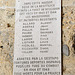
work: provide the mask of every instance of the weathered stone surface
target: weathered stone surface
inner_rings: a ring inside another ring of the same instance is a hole
[[[63,75],[74,75],[75,71],[75,67],[74,69],[75,65],[75,57],[73,45],[74,42],[73,37],[75,33],[75,6],[63,6],[63,12],[62,17],[63,15],[63,21],[62,22],[63,24],[62,25],[63,39],[63,44],[64,44],[68,45],[70,53],[70,55],[69,56],[65,56],[64,54],[63,58],[63,64],[64,70],[63,71]]]
[[[62,5],[65,6],[75,6],[75,0],[62,0]]]
[[[15,4],[15,0],[0,0],[0,75],[13,75],[13,57],[14,41],[14,33],[15,17],[15,8],[14,10]],[[75,75],[75,57],[74,48],[73,46],[74,42],[73,37],[75,33],[75,0],[63,0],[62,3],[62,28],[63,40],[63,44],[64,44],[68,45],[70,53],[70,54],[69,56],[65,56],[64,54],[63,58],[63,75]],[[7,8],[4,8],[5,7]],[[8,8],[9,7],[11,8]]]
[[[15,1],[17,0],[0,0],[0,7],[15,7]]]

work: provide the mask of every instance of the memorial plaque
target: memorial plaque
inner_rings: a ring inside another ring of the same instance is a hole
[[[15,35],[14,52],[13,71],[13,75],[61,75],[61,0],[16,0],[16,10],[15,14],[16,12],[15,19]]]

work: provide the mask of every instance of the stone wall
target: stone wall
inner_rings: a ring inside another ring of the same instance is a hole
[[[0,0],[0,75],[13,75],[13,58],[14,42],[14,35],[15,29],[14,31],[15,23],[15,0]],[[63,75],[74,75],[75,73],[75,0],[63,0],[62,3],[62,38],[63,44],[66,44],[69,48],[69,50],[70,54],[68,56],[64,55],[63,56]]]

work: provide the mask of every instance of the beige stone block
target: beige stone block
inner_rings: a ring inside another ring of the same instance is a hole
[[[8,8],[6,9],[0,9],[0,29],[2,29],[13,28],[15,23],[15,9],[11,8],[13,9]]]
[[[0,30],[6,28],[5,23],[6,25],[6,10],[4,9],[0,9]]]
[[[3,7],[5,4],[5,0],[0,0],[0,7]]]
[[[14,75],[12,73],[13,69],[12,71],[12,66],[10,62],[8,61],[6,61],[5,57],[1,56],[0,57],[0,75]]]
[[[15,7],[15,1],[17,0],[0,0],[0,7]]]
[[[15,9],[11,8],[13,9],[7,8],[6,11],[6,22],[7,28],[14,28],[15,22]]]
[[[75,65],[75,56],[74,52],[73,43],[74,42],[73,37],[75,33],[75,6],[64,6],[63,8],[63,12],[62,17],[63,15],[63,19],[62,23],[64,24],[62,24],[63,38],[63,44],[67,44],[69,48],[70,52],[70,54],[67,58],[67,56],[63,56],[63,64],[64,68],[63,72],[64,74],[62,75],[74,75],[75,73],[75,67],[74,69]]]
[[[17,0],[5,0],[5,6],[11,7],[15,7],[15,1]]]
[[[62,0],[62,5],[65,6],[75,6],[75,0]]]
[[[14,43],[14,34],[15,30],[14,32],[15,18],[15,12],[14,14],[15,10],[14,9],[10,9],[6,8],[8,9],[0,9],[0,75],[13,75],[13,57]]]
[[[0,42],[0,75],[13,75],[13,49],[14,47],[13,48],[14,44],[14,40],[13,36],[14,38],[14,33],[13,29],[4,29],[6,30],[3,29],[1,30],[0,31],[0,39],[1,37]],[[2,46],[2,47],[1,48],[1,46]]]

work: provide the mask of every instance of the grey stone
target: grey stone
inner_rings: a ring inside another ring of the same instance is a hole
[[[67,45],[63,45],[63,54],[67,56],[71,55],[70,54],[69,47]]]

